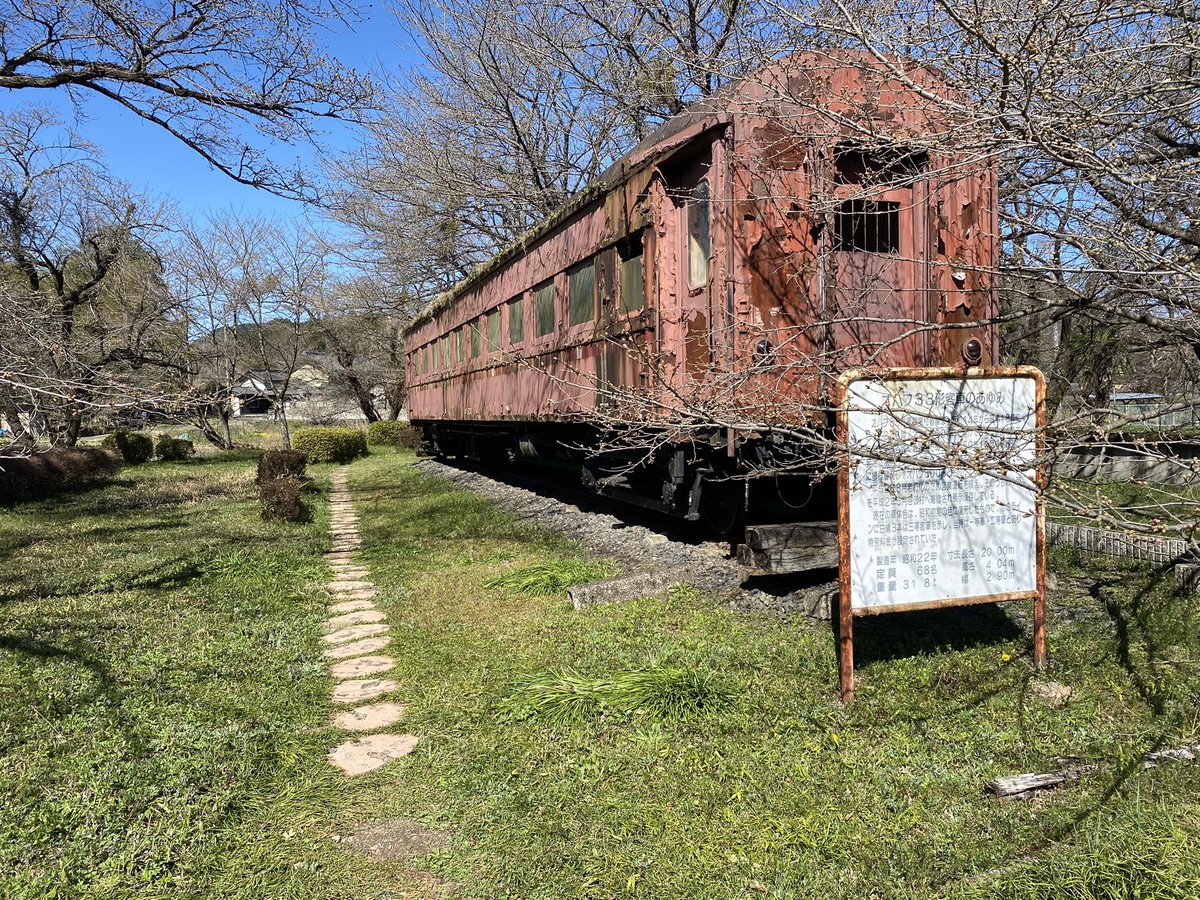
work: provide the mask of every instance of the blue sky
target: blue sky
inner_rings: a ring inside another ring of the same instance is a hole
[[[75,94],[84,119],[76,119],[73,105],[64,90],[0,90],[0,115],[6,115],[22,104],[35,104],[53,109],[68,123],[73,123],[85,138],[100,148],[109,171],[138,190],[175,199],[182,212],[232,208],[239,211],[289,218],[303,214],[303,205],[233,182],[160,128],[143,121],[106,99],[81,90]],[[392,68],[413,54],[407,36],[400,30],[391,11],[383,4],[364,4],[358,8],[362,20],[349,26],[332,19],[328,31],[317,35],[318,42],[324,40],[331,54],[361,72]],[[317,163],[323,150],[334,151],[354,146],[353,129],[333,124],[317,150],[306,145],[293,147],[277,145],[270,149],[272,158],[282,166]]]

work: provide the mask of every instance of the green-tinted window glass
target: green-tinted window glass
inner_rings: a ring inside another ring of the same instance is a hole
[[[500,309],[495,309],[487,314],[487,350],[489,354],[497,352],[500,348]]]
[[[482,319],[477,319],[469,324],[470,338],[470,347],[471,357],[475,358],[480,355],[481,345],[481,335]]]
[[[441,365],[444,370],[450,366],[450,342],[448,336],[444,335],[440,338],[441,348],[441,355],[442,361]]]
[[[523,297],[518,297],[509,302],[508,307],[509,341],[511,346],[519,344],[524,340],[524,312]]]
[[[595,268],[593,260],[569,271],[569,324],[575,326],[595,319]]]
[[[555,329],[554,286],[553,281],[549,281],[537,288],[535,292],[535,324],[536,336],[541,337],[553,333]]]

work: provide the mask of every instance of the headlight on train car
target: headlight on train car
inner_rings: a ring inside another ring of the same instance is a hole
[[[982,362],[983,354],[983,346],[980,340],[976,338],[972,338],[963,343],[961,354],[963,359],[968,366],[973,367],[979,366]]]

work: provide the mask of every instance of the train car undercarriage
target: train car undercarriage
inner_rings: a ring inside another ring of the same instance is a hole
[[[691,522],[704,530],[726,537],[736,544],[739,561],[748,568],[767,573],[785,573],[837,566],[836,480],[805,445],[771,435],[737,438],[730,456],[730,440],[721,428],[706,434],[692,434],[687,442],[668,441],[665,434],[639,432],[638,441],[587,425],[452,421],[417,422],[425,435],[418,454],[443,459],[461,459],[487,466],[518,467],[560,476],[598,495]]]

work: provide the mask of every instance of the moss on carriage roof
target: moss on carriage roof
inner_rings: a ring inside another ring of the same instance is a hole
[[[755,77],[771,69],[797,60],[810,64],[814,58],[826,58],[837,68],[852,64],[875,66],[877,59],[870,51],[838,48],[794,53],[780,59],[754,73],[735,79],[711,94],[697,101],[666,121],[615,162],[590,184],[542,222],[526,232],[486,262],[481,264],[455,286],[437,296],[417,313],[405,329],[406,336],[445,310],[453,306],[460,297],[551,233],[566,220],[641,170],[660,163],[682,146],[669,140],[694,124],[711,118],[711,127],[731,122],[730,104]],[[936,73],[936,70],[900,57],[886,57],[902,63],[905,69],[912,67]],[[660,144],[658,152],[648,152]]]
[[[713,115],[719,110],[718,93],[693,105],[665,122],[609,167],[591,183],[546,219],[523,234],[489,260],[479,266],[452,288],[440,294],[418,312],[405,329],[406,336],[444,310],[452,307],[461,296],[550,234],[566,220],[629,179],[633,174],[658,163],[678,149],[678,144],[669,144],[656,153],[645,155],[648,150],[677,134],[693,123],[713,117],[713,126],[724,122]]]

